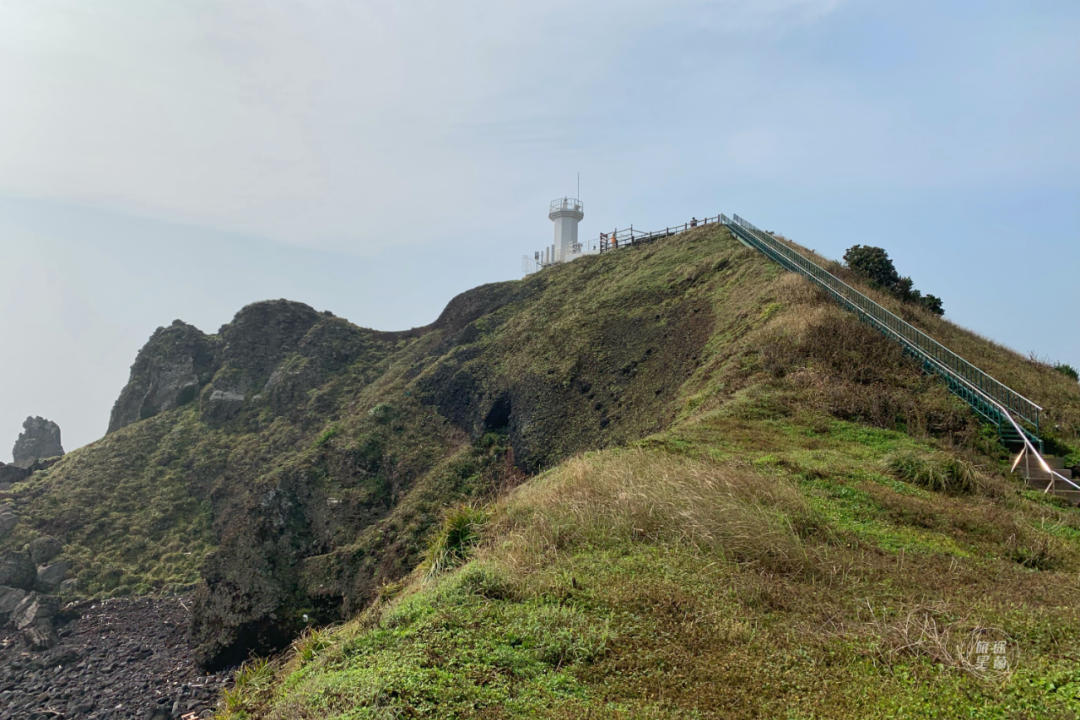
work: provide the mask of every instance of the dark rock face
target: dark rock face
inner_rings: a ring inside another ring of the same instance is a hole
[[[242,309],[231,322],[223,326],[216,335],[208,335],[177,319],[169,328],[159,328],[140,352],[131,369],[129,380],[112,409],[108,432],[114,432],[135,422],[184,405],[198,399],[202,420],[217,426],[235,418],[247,405],[251,397],[262,391],[280,364],[299,350],[305,337],[313,326],[329,317],[304,304],[282,299],[251,304]],[[286,366],[277,374],[280,379],[290,371]]]
[[[283,357],[275,366],[258,397],[269,404],[277,415],[286,415],[297,419],[294,410],[306,403],[308,391],[319,386],[329,375],[344,369],[366,352],[376,351],[380,342],[377,338],[377,333],[359,328],[343,320],[331,317],[322,319],[310,329],[297,344],[294,351]]]
[[[32,471],[26,468],[21,467],[17,465],[11,465],[0,463],[0,484],[9,485],[22,480],[29,476]]]
[[[22,634],[24,642],[32,649],[45,649],[55,644],[57,637],[54,622],[60,608],[59,598],[36,592],[29,592],[10,613],[9,624]]]
[[[233,320],[219,331],[221,346],[218,356],[221,368],[201,395],[200,406],[202,420],[216,426],[234,418],[241,412],[250,397],[260,395],[272,378],[296,373],[298,362],[288,363],[294,367],[278,368],[283,362],[298,350],[305,336],[324,316],[305,304],[282,300],[251,304],[242,309]]]
[[[8,552],[0,556],[0,586],[5,586],[29,590],[33,589],[33,585],[37,575],[37,570],[29,555],[24,552]]]
[[[453,340],[462,343],[448,352],[451,362],[443,362],[416,382],[423,402],[434,405],[440,414],[476,438],[491,431],[508,433],[518,467],[534,473],[579,450],[632,439],[641,426],[637,418],[650,417],[658,430],[671,414],[669,406],[682,380],[692,372],[699,352],[708,338],[713,319],[707,305],[683,301],[644,321],[630,317],[610,322],[593,332],[595,347],[578,355],[571,376],[556,384],[549,375],[535,373],[508,378],[493,371],[492,360],[470,342],[471,321],[462,327]],[[624,425],[632,429],[623,434],[620,428]],[[471,316],[461,313],[459,322]]]
[[[263,552],[248,552],[243,554],[254,563],[249,567],[236,562],[237,558],[231,546],[224,555],[220,554],[208,560],[204,573],[206,584],[199,587],[195,599],[195,614],[190,632],[190,638],[201,660],[208,668],[217,669],[236,665],[244,660],[252,648],[282,649],[303,626],[298,617],[292,618],[297,603],[290,601],[280,577],[282,573],[275,573]]]
[[[457,333],[474,321],[505,306],[542,291],[542,286],[538,285],[529,287],[515,283],[494,283],[480,286],[454,297],[448,304],[431,328],[445,331],[449,333]]]
[[[60,541],[55,538],[47,536],[43,536],[33,540],[30,544],[30,554],[33,564],[40,566],[46,564],[62,552],[62,545]]]
[[[0,628],[9,621],[11,614],[28,594],[26,590],[19,588],[14,588],[0,585]]]
[[[196,590],[190,636],[201,660],[210,668],[229,667],[245,660],[252,648],[275,649],[284,647],[303,627],[302,612],[308,598],[297,592],[296,566],[299,559],[318,549],[305,513],[310,509],[311,491],[304,475],[286,472],[277,487],[236,499],[217,522],[221,530],[220,549],[207,559],[202,572],[205,583]]]
[[[24,432],[20,434],[18,439],[13,449],[13,456],[15,464],[25,466],[39,459],[50,458],[65,455],[61,443],[61,432],[59,427],[56,423],[40,417],[28,417],[23,424]]]
[[[188,617],[185,598],[89,601],[62,609],[53,618],[54,645],[48,650],[32,645],[32,638],[44,633],[32,622],[21,631],[13,625],[0,626],[0,720],[55,717],[77,719],[130,718],[171,720],[183,717],[209,718],[228,677],[224,675],[207,675],[198,668],[184,640]],[[0,587],[0,620],[3,612],[5,591]],[[50,609],[39,601],[35,615]]]
[[[0,540],[13,530],[19,521],[19,518],[12,508],[6,505],[0,505]]]
[[[222,327],[219,332],[222,344],[220,355],[222,365],[230,365],[251,376],[253,380],[265,379],[285,355],[296,350],[305,335],[324,316],[306,304],[283,300],[273,300],[248,305],[237,314],[232,322]]]
[[[27,478],[36,471],[47,469],[55,464],[62,458],[58,457],[28,460],[18,464],[9,464],[0,463],[0,486],[9,486]]]
[[[55,592],[64,580],[67,573],[70,568],[70,564],[65,559],[48,565],[43,565],[37,568],[36,577],[34,585],[38,591],[48,593]]]
[[[110,433],[140,420],[188,403],[198,396],[200,388],[212,378],[216,368],[214,357],[214,340],[194,327],[176,319],[169,328],[159,328],[139,353],[132,367],[129,382],[122,391],[113,408],[108,429]]]

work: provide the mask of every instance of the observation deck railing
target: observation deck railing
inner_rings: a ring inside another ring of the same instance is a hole
[[[567,211],[583,213],[583,203],[579,200],[575,198],[563,197],[551,201],[550,206],[549,213],[554,213],[560,211]]]

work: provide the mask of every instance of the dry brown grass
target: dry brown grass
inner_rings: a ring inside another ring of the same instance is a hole
[[[940,603],[931,605],[921,605],[890,617],[867,602],[870,618],[865,632],[878,640],[877,650],[879,659],[890,667],[899,659],[906,657],[926,657],[947,667],[960,667],[963,661],[963,653],[956,638],[966,635],[962,631],[966,619],[949,618],[946,606]]]
[[[837,419],[861,422],[887,429],[903,429],[914,435],[946,437],[952,445],[972,445],[978,434],[978,424],[968,409],[933,378],[922,375],[914,364],[904,357],[901,348],[849,313],[830,303],[814,303],[806,301],[792,312],[782,313],[748,339],[760,351],[758,368],[774,379],[774,383],[789,394],[793,391],[800,397],[791,399],[805,406],[824,408]],[[801,297],[808,288],[804,288],[796,295]]]
[[[1039,357],[1039,348],[1028,348],[1019,352],[976,332],[960,326],[945,317],[940,317],[916,305],[904,303],[886,293],[870,288],[864,280],[840,264],[816,254],[785,238],[797,250],[803,253],[847,283],[903,319],[922,330],[946,347],[999,381],[1044,407],[1042,427],[1050,434],[1075,447],[1080,444],[1080,383],[1053,369],[1053,364]],[[945,296],[944,301],[948,309],[950,297]]]
[[[760,565],[774,571],[787,572],[801,567],[807,558],[790,520],[811,514],[797,489],[785,480],[760,475],[747,468],[721,465],[636,449],[575,458],[554,472],[521,489],[508,500],[502,524],[497,533],[507,539],[501,547],[506,565],[517,570],[539,566],[549,559],[577,548],[615,546],[631,540],[693,547],[697,551],[713,552],[738,563]]]

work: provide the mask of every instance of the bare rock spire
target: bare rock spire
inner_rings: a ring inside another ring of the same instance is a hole
[[[42,459],[65,455],[61,443],[61,430],[56,423],[40,417],[28,417],[23,424],[24,432],[20,434],[13,449],[13,457],[16,464],[30,463],[37,459]]]

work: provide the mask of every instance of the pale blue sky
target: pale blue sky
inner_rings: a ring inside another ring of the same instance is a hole
[[[322,0],[208,2],[4,0],[0,5],[0,456],[5,457],[26,414],[44,415],[60,423],[69,450],[99,437],[136,353],[154,328],[180,317],[212,332],[246,303],[277,296],[300,300],[367,326],[391,330],[430,323],[452,295],[481,283],[519,277],[520,258],[550,241],[547,201],[574,191],[575,173],[581,171],[586,237],[615,226],[660,227],[719,212],[736,213],[835,258],[853,243],[883,245],[916,286],[943,297],[948,318],[1017,349],[1080,366],[1080,9],[1074,1],[901,2],[890,0],[564,1],[542,3]]]

